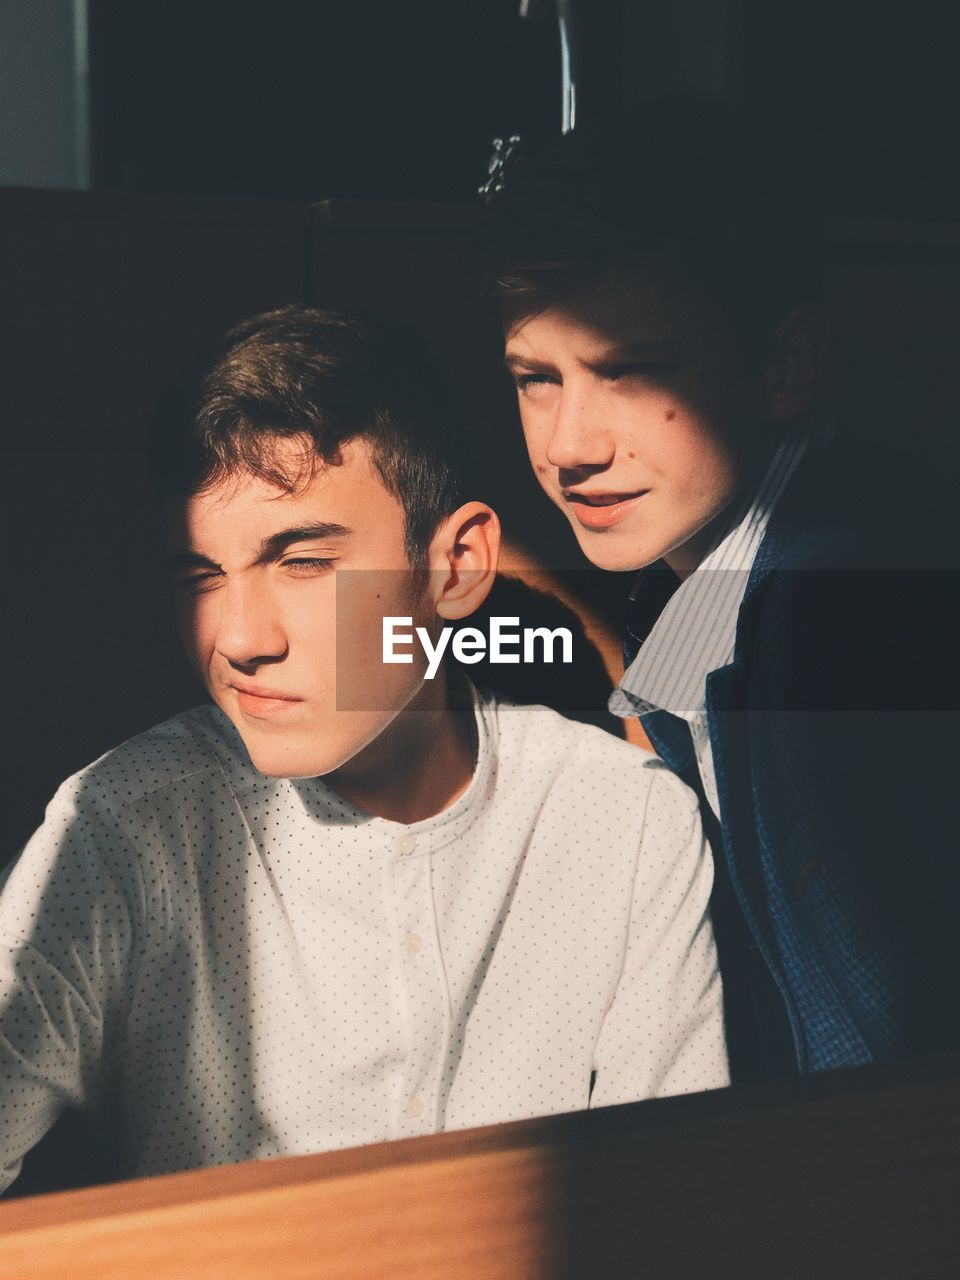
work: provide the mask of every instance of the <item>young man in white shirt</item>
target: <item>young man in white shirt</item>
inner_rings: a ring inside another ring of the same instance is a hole
[[[407,617],[430,633],[469,614],[486,598],[497,567],[498,521],[488,505],[463,501],[451,412],[437,374],[407,333],[375,321],[291,307],[243,323],[182,377],[160,404],[152,460],[169,515],[170,554],[184,641],[213,701],[136,737],[65,782],[7,880],[0,907],[0,1165],[9,1184],[27,1151],[66,1107],[82,1109],[117,1178],[334,1148],[722,1085],[727,1081],[721,994],[707,905],[713,878],[693,795],[656,761],[605,734],[544,709],[502,703],[446,669],[426,680],[426,657],[415,646],[410,663],[382,661],[383,618]]]

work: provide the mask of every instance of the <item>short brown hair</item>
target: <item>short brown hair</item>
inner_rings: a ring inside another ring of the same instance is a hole
[[[405,511],[405,542],[411,565],[421,567],[436,526],[462,502],[463,452],[459,421],[446,380],[415,333],[407,327],[369,316],[290,305],[243,321],[188,366],[161,396],[151,429],[149,456],[151,477],[161,497],[199,494],[233,473],[251,473],[292,493],[309,478],[317,461],[336,466],[340,448],[350,439],[362,438],[371,444],[373,462],[386,489],[400,501]],[[308,440],[303,469],[295,476],[279,467],[274,446],[278,438]]]
[[[820,289],[820,252],[815,183],[795,157],[778,162],[757,131],[731,111],[713,102],[679,100],[654,102],[618,116],[592,121],[526,158],[522,152],[505,169],[502,191],[490,201],[481,238],[486,295],[539,307],[549,305],[571,287],[612,270],[653,267],[671,281],[720,304],[745,336],[755,334],[778,320],[790,305],[817,295]]]

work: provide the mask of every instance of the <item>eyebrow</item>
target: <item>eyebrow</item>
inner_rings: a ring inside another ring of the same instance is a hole
[[[200,568],[219,571],[220,567],[213,561],[199,553],[188,551],[180,551],[168,555],[165,562],[168,572],[174,573],[193,568]]]
[[[348,536],[353,532],[350,528],[334,522],[317,522],[299,526],[291,527],[270,535],[262,540],[255,558],[259,562],[270,559],[292,543],[317,539],[340,539]],[[203,554],[195,551],[179,551],[168,556],[166,562],[167,570],[172,573],[193,569],[203,569],[220,572],[221,566]]]
[[[679,349],[679,343],[676,339],[666,338],[646,340],[641,339],[615,344],[605,351],[603,357],[604,361],[627,358],[661,357],[665,355],[674,355]]]
[[[646,340],[642,339],[630,340],[612,345],[608,348],[604,349],[597,360],[589,362],[590,367],[601,367],[626,359],[644,359],[674,357],[679,353],[680,346],[677,340],[668,338]],[[505,355],[504,362],[509,371],[553,372],[557,366],[551,361],[509,352]]]
[[[262,560],[267,559],[281,551],[284,547],[297,542],[319,539],[344,538],[352,533],[351,529],[338,523],[328,522],[317,522],[299,526],[291,527],[270,535],[261,541],[257,559]]]
[[[521,369],[529,371],[542,372],[551,372],[555,367],[551,362],[540,360],[530,357],[509,353],[505,355],[504,363],[509,371]]]

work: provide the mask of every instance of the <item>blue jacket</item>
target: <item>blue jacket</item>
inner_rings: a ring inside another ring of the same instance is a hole
[[[739,616],[734,662],[707,677],[707,712],[720,804],[720,827],[702,805],[719,867],[715,927],[728,997],[735,1079],[785,1067],[807,1072],[960,1044],[960,823],[960,725],[957,666],[958,602],[943,496],[919,464],[885,456],[841,439],[804,461],[775,509],[751,572]],[[702,796],[688,725],[664,711],[642,717],[654,748]]]

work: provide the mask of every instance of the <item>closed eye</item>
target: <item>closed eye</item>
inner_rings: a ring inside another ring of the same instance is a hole
[[[559,385],[559,379],[551,375],[540,373],[529,373],[515,372],[512,377],[520,394],[536,394],[538,389],[550,385]]]
[[[218,584],[219,580],[224,577],[223,571],[213,570],[180,577],[174,579],[174,586],[177,592],[188,595],[197,595],[214,589]]]
[[[291,571],[294,576],[306,577],[321,574],[335,565],[335,559],[327,557],[291,557],[281,561],[282,567]]]

